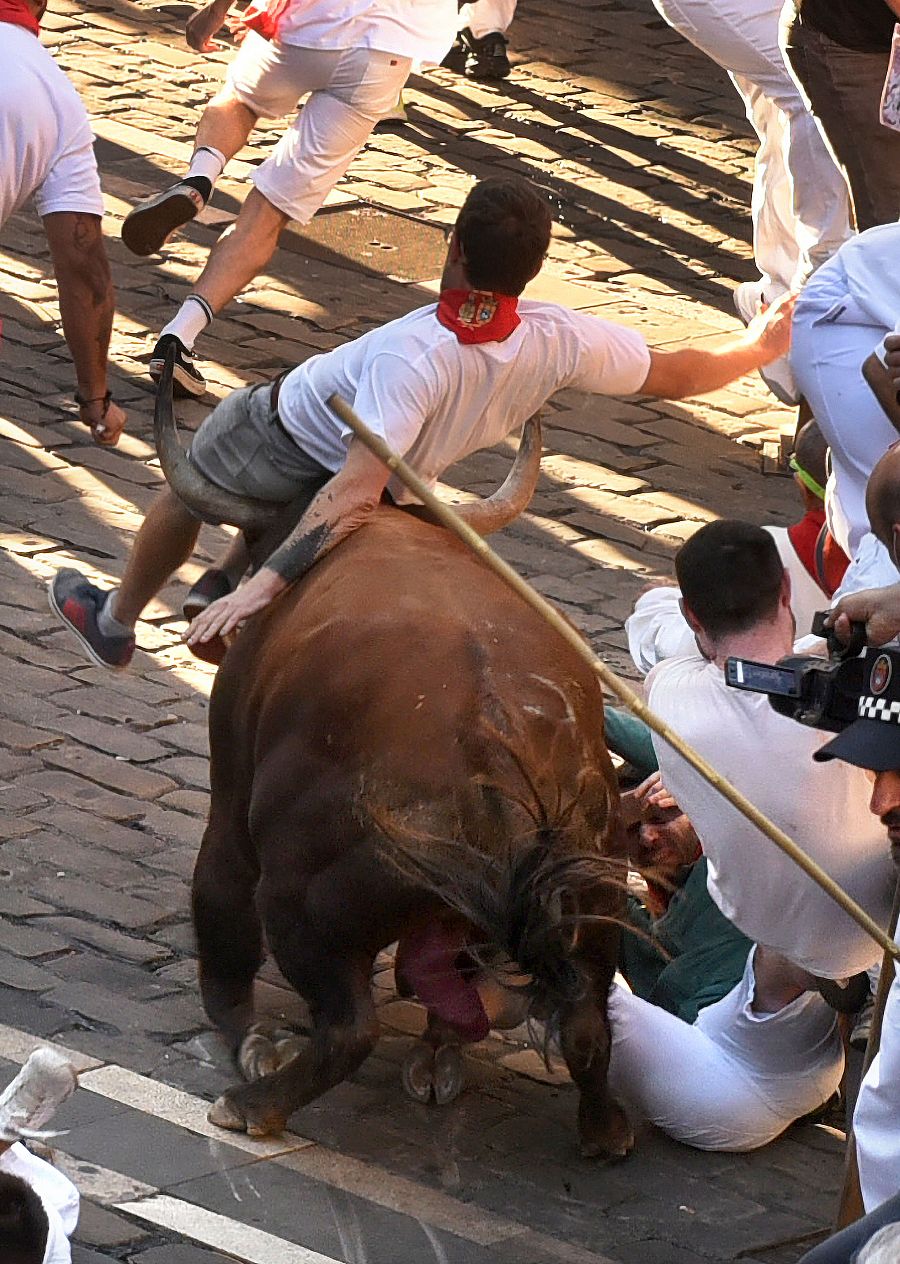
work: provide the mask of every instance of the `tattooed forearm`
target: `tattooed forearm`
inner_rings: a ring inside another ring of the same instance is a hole
[[[302,521],[264,564],[266,568],[273,571],[287,582],[292,582],[307,572],[323,553],[328,551],[335,541],[331,540],[332,532],[330,524],[322,522],[304,529]]]

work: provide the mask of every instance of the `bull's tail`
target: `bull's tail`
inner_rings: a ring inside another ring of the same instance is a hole
[[[532,837],[510,846],[503,856],[487,855],[468,844],[412,835],[394,820],[380,818],[381,852],[409,883],[434,895],[479,932],[486,948],[497,947],[518,965],[526,978],[531,1014],[544,1022],[551,1035],[557,1015],[577,1002],[593,984],[587,954],[579,953],[579,939],[599,924],[622,926],[628,866],[623,860],[598,854],[560,854],[560,843],[565,847],[564,831],[538,830]]]

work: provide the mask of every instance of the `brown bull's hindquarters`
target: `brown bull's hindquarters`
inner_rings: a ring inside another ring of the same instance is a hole
[[[428,928],[440,923],[438,958],[457,946],[493,942],[532,979],[529,994],[559,1029],[562,1049],[580,1094],[579,1129],[584,1153],[621,1157],[632,1145],[627,1121],[606,1090],[609,1043],[606,1000],[617,957],[622,894],[606,854],[616,833],[619,797],[602,736],[602,693],[594,675],[568,647],[547,636],[540,619],[444,530],[384,506],[242,632],[220,668],[210,704],[211,810],[194,876],[193,905],[204,1007],[254,1081],[229,1090],[210,1112],[213,1122],[259,1135],[280,1130],[292,1113],[353,1072],[374,1046],[379,1031],[370,988],[373,959],[389,943],[429,944]],[[411,1051],[404,1077],[413,1095],[449,1101],[461,1085],[458,1044],[480,1032],[488,1014],[468,966],[456,958],[457,981],[443,987],[424,981],[420,951],[404,984],[432,992],[426,1044]],[[262,958],[263,936],[285,977],[308,1002],[313,1038],[299,1050],[255,1026],[251,987]]]

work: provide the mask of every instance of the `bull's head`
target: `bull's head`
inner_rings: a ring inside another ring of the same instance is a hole
[[[216,486],[189,462],[179,440],[174,410],[174,371],[175,345],[168,350],[157,392],[154,419],[154,434],[158,456],[169,486],[189,510],[204,522],[233,525],[256,539],[284,529],[285,506],[236,495]],[[537,414],[525,423],[519,448],[511,470],[501,487],[490,497],[455,507],[458,513],[478,534],[485,535],[503,528],[525,509],[534,492],[540,467],[541,451],[540,419]]]

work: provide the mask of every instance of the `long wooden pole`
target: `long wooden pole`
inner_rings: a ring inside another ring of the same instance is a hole
[[[361,441],[403,482],[437,519],[465,543],[561,636],[592,669],[604,685],[621,699],[627,707],[673,748],[712,786],[815,881],[891,958],[900,959],[900,949],[878,924],[801,848],[761,812],[648,707],[642,698],[601,661],[576,629],[520,575],[492,550],[485,540],[460,519],[451,506],[441,501],[381,437],[372,432],[350,406],[337,395],[332,395],[327,403]]]

